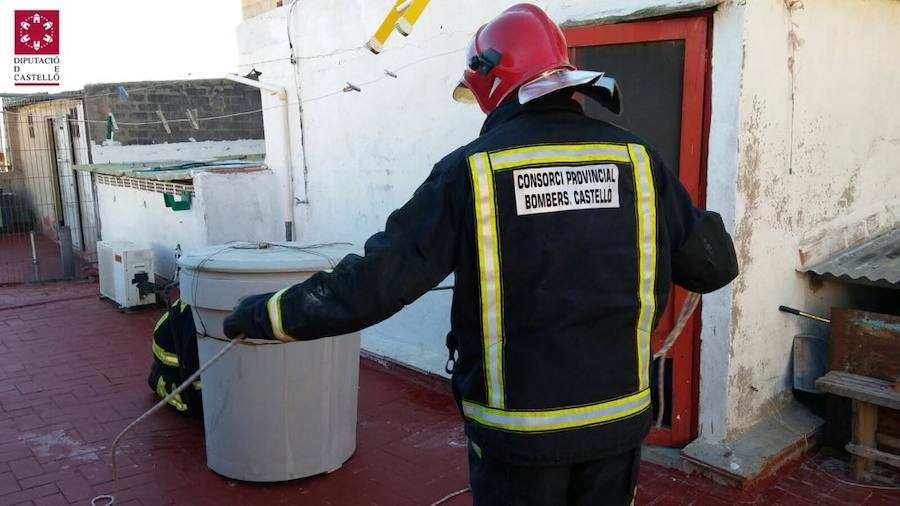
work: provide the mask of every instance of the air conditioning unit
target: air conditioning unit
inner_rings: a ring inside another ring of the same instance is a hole
[[[154,274],[153,255],[152,250],[140,247],[130,242],[124,241],[101,241],[97,243],[100,290],[102,296],[114,301],[122,307],[127,308],[156,303],[156,296],[153,287]]]

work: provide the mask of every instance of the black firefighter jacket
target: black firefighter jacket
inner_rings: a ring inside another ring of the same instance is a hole
[[[696,210],[679,181],[638,137],[614,125],[585,116],[579,104],[563,91],[525,105],[508,101],[489,116],[478,139],[443,158],[407,204],[390,215],[384,231],[366,241],[364,256],[348,255],[330,272],[320,272],[301,284],[264,296],[250,316],[257,331],[269,338],[307,340],[356,331],[386,319],[454,273],[452,333],[458,343],[458,359],[452,382],[469,438],[484,451],[507,461],[541,464],[586,461],[639,445],[650,427],[650,335],[666,303],[672,283],[702,294],[727,285],[738,273],[733,245],[718,214]]]

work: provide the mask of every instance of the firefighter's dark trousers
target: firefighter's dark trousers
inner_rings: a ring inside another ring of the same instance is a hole
[[[492,458],[485,452],[478,451],[470,442],[469,451],[470,484],[474,506],[618,506],[632,505],[640,463],[640,447],[623,453],[579,464],[542,466],[520,466]]]

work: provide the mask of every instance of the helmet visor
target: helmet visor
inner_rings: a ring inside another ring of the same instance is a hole
[[[473,104],[477,103],[475,96],[470,89],[464,82],[460,81],[460,82],[453,91],[452,97],[456,102],[468,104]]]

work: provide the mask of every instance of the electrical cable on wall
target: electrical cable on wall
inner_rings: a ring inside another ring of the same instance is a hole
[[[272,106],[234,113],[207,117],[181,118],[143,122],[117,122],[117,127],[163,125],[177,123],[187,123],[219,120],[246,115],[259,113],[269,110],[281,108],[280,105]],[[427,61],[446,56],[459,53],[464,50],[464,46],[456,49],[427,56],[407,63],[391,70],[383,69],[384,73],[377,78],[353,84],[360,91],[364,91],[364,87],[374,84],[387,79],[395,80],[399,78],[402,71]],[[311,98],[289,103],[294,106],[315,102],[337,95],[346,93],[345,89],[347,82],[344,88]],[[85,124],[89,123],[106,125],[108,120],[93,120],[69,118],[68,122]],[[16,116],[25,116],[29,113],[25,113],[3,110],[0,114]]]

